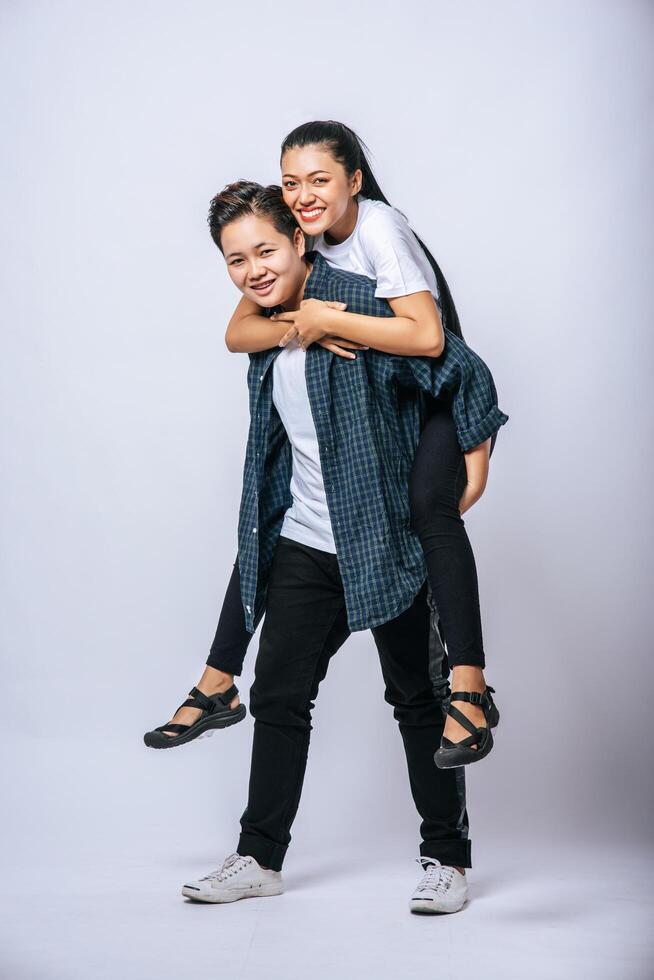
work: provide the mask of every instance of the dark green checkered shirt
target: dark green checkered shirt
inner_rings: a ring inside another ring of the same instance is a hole
[[[410,529],[408,480],[423,421],[423,392],[450,400],[461,449],[468,450],[488,439],[509,417],[499,410],[494,382],[487,366],[462,340],[446,330],[445,352],[438,358],[393,356],[373,350],[359,351],[355,360],[339,358],[315,343],[306,353],[306,376],[309,400],[317,434],[324,485],[344,591],[349,626],[352,631],[367,629],[391,620],[409,607],[426,577],[426,565],[418,538]],[[263,607],[269,571],[285,513],[292,503],[290,488],[292,461],[291,446],[272,399],[273,363],[281,347],[251,355],[248,375],[251,421],[247,446],[239,521],[239,565],[242,597],[248,630],[254,632],[255,613]],[[332,268],[320,254],[312,252],[307,256],[314,266],[305,286],[304,297],[346,302],[348,311],[367,315],[393,316],[389,303],[374,296],[376,283],[368,278]]]

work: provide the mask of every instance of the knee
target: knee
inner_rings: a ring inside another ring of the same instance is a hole
[[[443,706],[430,687],[409,697],[400,694],[392,690],[387,689],[385,693],[385,699],[393,708],[394,717],[401,727],[425,728],[434,727],[439,727],[443,725]]]
[[[306,698],[280,685],[265,684],[265,680],[257,678],[250,689],[249,709],[253,718],[257,721],[272,725],[305,729],[311,729],[311,710],[314,704]]]

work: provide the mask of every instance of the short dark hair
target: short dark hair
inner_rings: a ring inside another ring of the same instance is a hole
[[[281,187],[277,185],[264,186],[252,181],[240,180],[228,185],[211,200],[208,218],[209,229],[214,242],[222,252],[221,238],[223,229],[232,222],[250,214],[268,218],[278,232],[285,235],[293,242],[295,231],[299,227],[294,216],[284,201]]]

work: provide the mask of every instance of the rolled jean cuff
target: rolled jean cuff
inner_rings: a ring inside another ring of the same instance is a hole
[[[454,656],[448,658],[448,665],[450,669],[461,666],[468,666],[477,667],[483,670],[486,666],[485,656],[483,653],[480,655],[468,655],[464,654],[458,657]]]
[[[261,866],[274,871],[281,871],[288,845],[283,845],[252,834],[240,834],[237,853],[242,856],[252,856]]]
[[[424,857],[431,857],[440,861],[443,865],[468,868],[472,867],[471,860],[471,841],[467,838],[457,840],[445,840],[423,841],[420,846],[420,854]]]
[[[243,658],[231,659],[228,656],[210,653],[206,661],[206,665],[223,672],[231,675],[238,676],[242,673],[243,663]]]

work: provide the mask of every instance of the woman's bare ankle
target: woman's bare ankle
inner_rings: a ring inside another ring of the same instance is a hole
[[[209,697],[214,694],[223,693],[229,689],[234,684],[234,675],[219,670],[208,665],[206,665],[202,676],[197,685],[198,689]],[[230,703],[229,707],[233,709],[240,704],[240,699],[237,694]]]
[[[461,665],[452,668],[451,686],[452,690],[459,691],[464,690],[478,692],[482,693],[487,687],[482,668],[474,665]]]

